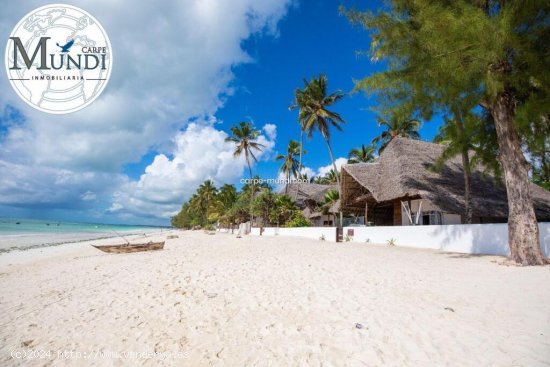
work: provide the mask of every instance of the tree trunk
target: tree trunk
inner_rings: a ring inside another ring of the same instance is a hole
[[[546,158],[546,149],[543,149],[543,151],[541,157],[541,165],[542,177],[546,184],[550,182],[550,171],[547,159]],[[544,146],[546,147],[546,145],[544,142]]]
[[[300,177],[301,173],[302,165],[303,145],[303,130],[301,127],[300,132],[300,148],[299,161],[299,165],[298,174]]]
[[[325,137],[326,142],[328,147],[330,157],[332,162],[333,168],[336,174],[339,196],[340,202],[341,200],[341,193],[340,176],[338,173],[337,167],[336,167],[334,158],[329,139]],[[339,211],[340,223],[341,228],[343,225],[343,214],[341,210]]]
[[[246,159],[249,171],[249,173],[251,181],[251,189],[250,208],[250,223],[251,223],[250,227],[252,228],[253,218],[253,208],[254,190],[254,186],[251,167],[250,161],[247,153],[246,155]]]
[[[494,119],[499,147],[499,160],[503,170],[507,194],[509,211],[508,222],[508,239],[512,260],[523,265],[542,265],[546,263],[541,251],[538,226],[533,205],[528,174],[529,166],[522,152],[519,137],[514,125],[514,103],[510,94],[503,92],[498,95],[490,111]]]
[[[472,224],[473,216],[471,197],[472,186],[471,181],[471,171],[470,162],[468,154],[468,148],[463,148],[462,154],[462,158],[464,181],[465,188],[464,197],[465,203],[464,224]]]
[[[464,224],[472,224],[473,211],[472,210],[471,194],[472,190],[471,169],[470,161],[468,151],[468,145],[465,136],[465,130],[462,118],[462,114],[458,110],[455,114],[455,121],[457,129],[459,139],[461,147],[461,153],[463,169],[464,183],[465,188],[464,197],[465,204],[464,219]]]
[[[285,195],[288,194],[288,188],[290,181],[290,170],[287,174],[287,178],[286,176],[287,181],[285,187]]]

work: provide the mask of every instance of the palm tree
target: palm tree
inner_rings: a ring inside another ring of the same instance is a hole
[[[413,119],[402,119],[392,116],[388,121],[378,117],[378,126],[384,126],[386,130],[385,130],[377,137],[372,140],[372,144],[376,145],[380,142],[382,143],[379,149],[379,155],[384,150],[391,140],[397,136],[410,138],[413,139],[419,139],[420,137],[418,130],[420,127],[420,121]]]
[[[220,221],[224,222],[233,229],[233,219],[229,212],[237,200],[237,191],[235,186],[228,184],[224,184],[220,189],[216,198],[216,205],[218,217]]]
[[[279,171],[285,174],[287,181],[285,187],[285,195],[288,191],[288,186],[290,182],[290,176],[298,177],[299,173],[299,163],[296,159],[297,154],[302,154],[302,149],[298,142],[294,140],[290,140],[287,147],[287,151],[286,155],[280,155],[276,156],[275,160],[282,160],[283,162],[282,166],[280,167]]]
[[[327,183],[324,177],[320,176],[314,176],[312,180],[313,183],[318,184],[325,184]]]
[[[340,197],[339,192],[336,190],[331,190],[326,192],[324,197],[324,201],[322,205],[323,211],[324,213],[331,214],[330,209],[336,204]],[[334,220],[336,223],[336,217],[334,214]]]
[[[296,96],[296,105],[299,106],[299,121],[303,131],[311,138],[315,130],[319,130],[326,142],[334,171],[338,172],[335,162],[334,157],[330,143],[330,125],[338,130],[342,130],[341,124],[346,123],[339,114],[327,109],[343,98],[344,94],[340,91],[338,91],[328,94],[327,89],[327,79],[324,74],[320,74],[318,78],[312,78],[311,81],[304,80],[304,88],[295,92]],[[338,186],[340,191],[340,181],[338,176],[337,179]]]
[[[248,122],[240,122],[238,126],[232,126],[230,129],[232,135],[225,138],[225,142],[231,142],[236,144],[234,155],[235,159],[239,157],[244,153],[248,167],[250,178],[253,179],[250,158],[252,158],[256,163],[257,159],[252,150],[261,151],[266,146],[254,141],[260,134],[260,131],[256,129],[252,123]],[[252,206],[252,201],[254,193],[252,189],[250,204],[251,204],[250,212],[251,224],[253,219]]]
[[[272,211],[272,216],[271,220],[277,223],[277,227],[278,226],[287,222],[292,216],[295,212],[299,210],[294,201],[287,195],[278,195],[275,199],[275,208],[273,212]]]
[[[309,181],[310,181],[310,180],[307,173],[300,173],[297,178],[302,180]]]
[[[330,171],[326,173],[324,177],[322,178],[322,182],[326,184],[330,184],[339,183],[339,177],[340,173],[339,172],[334,170],[335,169],[331,169]]]
[[[305,91],[298,88],[295,91],[295,100],[293,104],[289,106],[289,110],[293,110],[305,106]],[[302,158],[304,153],[303,150],[303,143],[304,127],[300,118],[300,114],[299,113],[298,121],[300,128],[300,150],[299,155],[298,172],[301,172],[302,168]],[[307,81],[304,82],[307,84]]]
[[[355,148],[351,150],[348,155],[348,164],[365,163],[371,162],[375,160],[374,151],[375,153],[375,146],[372,144],[366,147],[363,143],[360,148]]]
[[[256,163],[257,159],[252,150],[261,151],[266,146],[254,141],[260,134],[260,131],[256,129],[252,123],[248,122],[240,122],[238,126],[232,126],[230,129],[232,135],[225,138],[225,142],[231,142],[236,144],[236,148],[234,152],[234,157],[238,158],[244,153],[248,167],[251,180],[252,178],[252,174],[250,158],[252,158]]]
[[[193,198],[194,204],[198,209],[202,215],[203,219],[202,224],[208,224],[209,211],[216,198],[217,190],[212,180],[207,180],[202,184],[200,185],[197,191],[197,195]]]

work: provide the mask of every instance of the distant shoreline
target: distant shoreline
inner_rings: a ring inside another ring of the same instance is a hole
[[[156,229],[150,228],[145,228],[139,231],[134,229],[127,232],[118,230],[118,234],[114,233],[80,232],[47,233],[35,232],[15,234],[13,233],[5,234],[0,234],[0,255],[14,251],[24,251],[38,248],[42,248],[62,245],[64,244],[85,242],[93,240],[100,240],[121,237],[121,241],[124,241],[123,237],[141,235],[147,236],[147,235],[160,233],[169,229],[160,228]]]

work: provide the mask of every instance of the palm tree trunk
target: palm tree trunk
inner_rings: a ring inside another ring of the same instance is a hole
[[[329,152],[334,171],[335,171],[336,175],[337,182],[339,195],[340,201],[341,199],[341,193],[340,176],[337,169],[334,158],[329,139],[325,137],[325,138]],[[341,210],[339,212],[340,222],[340,226],[343,226],[343,214]]]
[[[508,239],[512,260],[523,265],[542,265],[546,263],[541,251],[538,225],[533,204],[528,174],[529,166],[522,152],[520,140],[514,124],[514,103],[511,94],[506,92],[501,92],[497,96],[495,101],[491,107],[490,111],[494,119],[499,147],[499,160],[503,169],[508,201],[509,212],[508,221]]]
[[[472,224],[473,214],[472,207],[471,194],[472,190],[471,169],[470,161],[468,151],[468,145],[465,139],[465,130],[462,118],[462,114],[459,110],[454,113],[455,117],[455,121],[457,129],[458,137],[461,147],[461,153],[463,169],[464,183],[465,188],[464,197],[465,204],[464,221],[465,224]]]
[[[250,177],[251,183],[250,181],[251,186],[251,190],[250,207],[250,226],[252,229],[253,217],[253,208],[254,190],[255,186],[254,186],[252,173],[251,166],[248,154],[246,154],[246,159],[248,167]]]
[[[287,174],[287,181],[285,187],[285,196],[288,192],[288,188],[290,181],[290,170]]]
[[[301,175],[302,164],[303,146],[303,130],[304,129],[300,128],[300,147],[299,162],[298,175]]]

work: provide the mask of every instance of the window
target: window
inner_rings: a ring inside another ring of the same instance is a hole
[[[442,213],[438,211],[423,211],[421,217],[418,221],[419,225],[437,225],[442,224]],[[412,213],[412,218],[416,218],[417,213]]]

